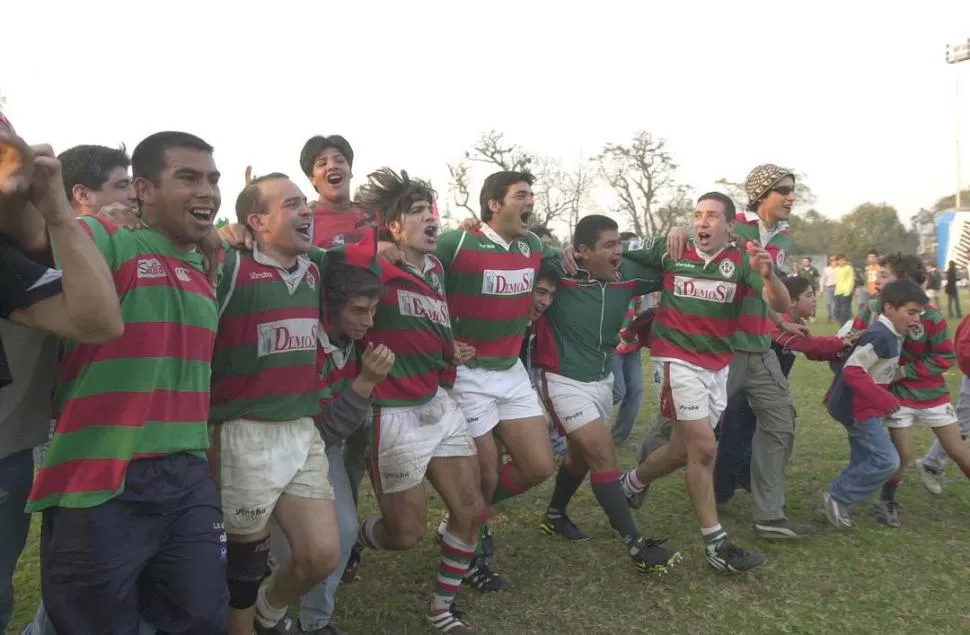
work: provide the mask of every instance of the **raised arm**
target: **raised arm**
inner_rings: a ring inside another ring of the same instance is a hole
[[[61,266],[63,292],[12,313],[10,318],[17,323],[81,342],[101,342],[120,336],[124,330],[118,297],[112,275],[104,258],[92,239],[83,230],[64,194],[60,163],[49,146],[36,148],[33,182],[34,204],[45,221],[52,245]]]

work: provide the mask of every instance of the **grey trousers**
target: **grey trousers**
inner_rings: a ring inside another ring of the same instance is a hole
[[[795,411],[788,384],[774,352],[770,350],[763,353],[738,352],[731,364],[727,388],[728,399],[741,392],[746,394],[750,405],[759,420],[752,444],[751,478],[753,514],[756,522],[785,518],[786,469],[791,457],[794,443]],[[641,444],[638,457],[639,463],[651,453],[669,441],[673,428],[673,421],[658,414],[658,422],[648,431]]]

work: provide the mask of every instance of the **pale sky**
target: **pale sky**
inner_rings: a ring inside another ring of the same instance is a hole
[[[7,2],[2,10],[5,59],[0,65],[0,92],[8,98],[5,113],[29,143],[50,142],[58,152],[82,142],[133,147],[148,134],[168,128],[195,133],[213,145],[222,176],[222,215],[230,215],[248,163],[257,174],[283,170],[315,197],[297,162],[302,143],[313,134],[344,134],[356,150],[354,188],[370,170],[386,165],[430,180],[447,201],[448,161],[456,161],[481,132],[494,128],[528,149],[573,162],[595,155],[605,142],[626,142],[641,127],[668,139],[683,181],[700,193],[722,176],[739,182],[755,164],[771,161],[805,172],[823,213],[837,218],[865,200],[894,204],[904,219],[955,189],[955,67],[944,63],[944,46],[970,37],[970,0],[926,0],[916,3],[861,0],[700,2],[495,0],[330,2],[264,2],[59,0],[45,3]],[[963,86],[963,184],[970,185],[970,61],[958,66]],[[471,186],[477,194],[484,172]]]

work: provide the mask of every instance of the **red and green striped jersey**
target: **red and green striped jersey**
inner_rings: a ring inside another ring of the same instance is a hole
[[[585,271],[581,269],[576,276],[568,276],[557,259],[551,259],[562,275],[554,301],[548,310],[535,322],[536,342],[535,366],[580,382],[594,382],[603,380],[611,374],[613,352],[619,340],[619,332],[632,297],[658,291],[662,283],[662,272],[658,269],[645,267],[627,259],[622,260],[618,280],[607,282],[594,279]]]
[[[630,304],[620,329],[621,333],[627,328],[635,317],[641,312],[643,303],[643,296],[637,296],[631,300]],[[624,354],[634,352],[640,349],[642,343],[636,342],[630,343],[623,341],[621,336],[620,341],[615,349],[615,353],[620,354]]]
[[[372,218],[362,209],[357,207],[341,210],[333,209],[318,201],[311,204],[313,219],[311,238],[313,245],[320,248],[327,249],[346,244],[354,244],[363,239],[369,227],[373,225]]]
[[[646,266],[663,269],[663,288],[658,311],[653,321],[651,341],[651,355],[653,359],[673,359],[711,370],[718,370],[728,365],[733,357],[732,335],[736,332],[743,301],[750,293],[760,296],[763,285],[762,278],[751,269],[747,254],[731,244],[708,259],[699,253],[691,240],[680,260],[674,261],[667,254],[666,241],[661,237],[628,243],[624,248],[624,257]]]
[[[438,240],[437,256],[446,270],[445,287],[455,338],[475,347],[476,355],[466,365],[491,370],[505,370],[512,367],[518,359],[533,300],[533,286],[544,248],[539,237],[532,233],[508,243],[486,224],[477,231],[454,230],[443,233]]]
[[[404,407],[421,405],[431,400],[440,385],[449,385],[453,382],[454,368],[451,362],[454,355],[454,341],[449,312],[444,290],[444,270],[439,260],[433,255],[426,255],[424,268],[420,271],[409,265],[395,265],[382,260],[375,260],[376,238],[372,233],[356,245],[348,245],[345,253],[348,264],[369,268],[377,266],[384,293],[378,304],[373,326],[368,332],[368,339],[376,345],[383,344],[395,353],[395,362],[391,373],[376,386],[371,399],[375,405],[385,407]]]
[[[55,506],[78,508],[97,506],[123,492],[127,466],[131,460],[182,452],[204,453],[209,444],[207,428],[211,358],[218,319],[214,291],[204,275],[202,256],[177,249],[168,239],[150,228],[122,229],[97,217],[88,216],[77,219],[98,247],[113,274],[125,326],[123,336],[99,345],[65,342],[55,395],[57,418],[53,437],[42,467],[37,473],[26,511],[32,512]]]
[[[770,349],[772,324],[768,317],[768,307],[759,291],[747,290],[742,301],[742,310],[737,331],[733,339],[734,348],[739,351],[752,352],[765,352]],[[738,247],[743,250],[746,242],[751,241],[762,246],[770,254],[780,277],[784,277],[787,259],[792,247],[792,238],[788,224],[780,221],[773,231],[765,230],[756,215],[750,213],[750,219],[739,215],[735,225],[734,233],[739,239]]]
[[[224,272],[217,289],[220,314],[212,371],[210,423],[220,423],[242,418],[263,421],[288,421],[316,415],[319,411],[319,382],[317,364],[317,333],[320,326],[320,270],[307,257],[299,258],[295,269],[288,271],[254,248],[251,253],[232,249],[226,252]]]
[[[936,308],[926,306],[919,324],[904,337],[899,363],[902,379],[891,384],[890,389],[903,405],[913,408],[929,408],[950,402],[950,393],[944,377],[945,372],[955,364],[954,342],[947,336],[947,321]],[[880,312],[879,298],[873,298],[860,312],[853,322],[853,331],[864,331]]]

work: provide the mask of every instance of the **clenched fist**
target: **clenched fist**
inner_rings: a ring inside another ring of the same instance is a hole
[[[32,150],[23,140],[8,129],[0,126],[0,196],[8,196],[27,192],[33,179],[34,159]]]
[[[459,366],[464,364],[475,356],[476,351],[474,347],[463,342],[455,340],[455,353],[452,361],[454,366]]]
[[[375,346],[369,342],[362,356],[362,365],[361,376],[369,382],[377,383],[385,378],[393,367],[395,360],[395,354],[388,348],[382,344]]]
[[[750,260],[751,268],[765,279],[770,278],[774,271],[774,264],[770,255],[766,250],[753,241],[748,241],[745,246],[747,252]]]

